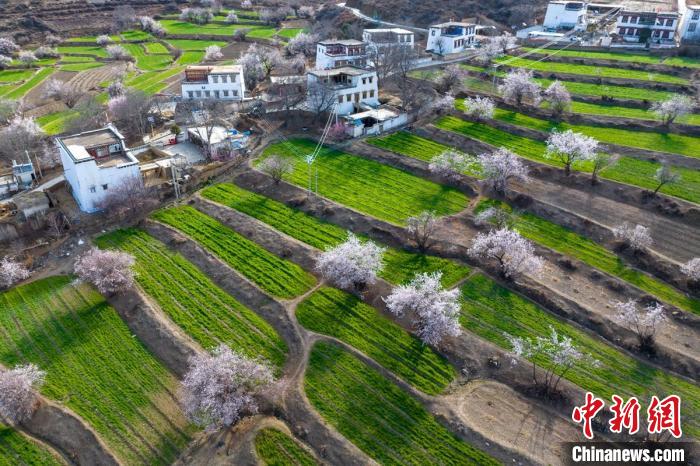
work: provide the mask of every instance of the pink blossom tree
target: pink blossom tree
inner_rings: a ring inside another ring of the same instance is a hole
[[[458,319],[460,312],[459,289],[444,290],[441,283],[442,276],[441,272],[417,274],[409,284],[396,286],[384,300],[390,312],[399,317],[409,314],[413,317],[413,324],[420,339],[427,345],[438,346],[447,335],[455,337],[462,333]]]
[[[4,418],[13,423],[20,423],[29,419],[32,415],[37,407],[38,399],[37,391],[43,385],[45,372],[40,370],[34,364],[22,365],[10,370],[0,372],[0,418]]]
[[[341,122],[339,122],[332,125],[329,129],[327,136],[331,141],[338,142],[345,140],[349,138],[349,136],[346,130],[346,126]]]
[[[244,416],[256,414],[258,410],[257,396],[274,381],[272,371],[266,362],[250,358],[231,350],[228,346],[221,344],[209,354],[200,354],[191,358],[189,362],[189,368],[182,381],[181,398],[184,411],[189,420],[211,432],[221,428],[230,428]]]
[[[221,47],[217,45],[211,45],[207,47],[206,46],[204,59],[207,61],[219,60],[223,58],[223,55],[221,51]]]
[[[28,278],[31,274],[24,264],[9,257],[10,256],[5,256],[0,262],[0,288],[8,288],[20,281]]]
[[[528,170],[519,157],[518,157],[506,148],[502,147],[490,154],[482,154],[477,158],[481,167],[481,173],[486,183],[493,187],[495,191],[501,194],[505,194],[509,180],[517,180],[523,182],[528,181]]]
[[[658,329],[666,320],[664,313],[664,306],[657,302],[651,305],[640,308],[634,300],[630,299],[624,302],[620,301],[613,304],[616,311],[615,319],[626,327],[630,328],[635,332],[642,350],[648,350],[654,347],[654,337]]]
[[[464,100],[464,106],[465,108],[464,113],[478,121],[489,119],[493,118],[495,107],[494,101],[491,98],[478,96],[476,97],[469,97]]]
[[[527,70],[522,69],[512,71],[507,74],[503,80],[502,84],[498,88],[505,101],[521,108],[524,99],[530,101],[532,105],[537,105],[540,101],[541,86],[533,80],[532,72]]]
[[[580,364],[587,364],[595,367],[599,365],[598,361],[588,354],[582,352],[575,347],[570,337],[558,334],[554,328],[550,327],[550,337],[538,336],[534,339],[506,335],[512,347],[511,353],[513,357],[513,362],[517,363],[516,357],[532,360],[532,373],[534,385],[541,389],[543,396],[548,397],[557,393],[557,388],[560,381],[571,369]],[[544,374],[542,379],[537,378],[537,367],[534,361],[542,358],[550,363],[543,367]]]
[[[434,174],[448,180],[455,181],[465,172],[476,170],[477,166],[476,158],[455,150],[447,150],[442,153],[432,158],[429,165],[429,170]]]
[[[647,227],[637,224],[638,225],[633,225],[625,221],[624,223],[612,229],[613,233],[616,239],[621,241],[627,246],[636,251],[641,251],[649,247],[654,243]]]
[[[132,268],[135,262],[133,256],[125,252],[110,250],[101,250],[96,248],[92,248],[78,259],[74,266],[74,271],[79,278],[93,285],[102,293],[108,295],[112,295],[130,288],[134,286],[134,272]]]
[[[420,251],[424,252],[430,247],[437,225],[438,218],[434,212],[430,211],[424,211],[417,215],[409,217],[407,221],[407,230],[418,247]]]
[[[571,104],[571,96],[567,88],[559,81],[555,80],[543,93],[544,99],[547,103],[553,114],[558,117],[559,116],[570,108]]]
[[[346,241],[323,252],[317,260],[316,269],[326,280],[341,288],[348,289],[360,289],[366,285],[374,283],[377,275],[383,267],[382,257],[385,249],[368,240],[363,242],[352,233],[348,233],[348,237]]]
[[[473,240],[471,246],[468,250],[468,255],[475,260],[496,260],[499,265],[500,271],[504,278],[513,279],[522,274],[533,276],[539,275],[543,267],[543,261],[541,257],[534,255],[534,246],[517,232],[503,228],[485,233],[479,233]]]
[[[664,125],[669,125],[673,123],[675,119],[679,118],[692,112],[694,105],[693,100],[688,96],[676,94],[663,101],[655,102],[651,107],[651,111],[659,117]]]
[[[547,140],[547,146],[546,157],[561,162],[564,166],[566,176],[570,176],[572,164],[577,161],[590,160],[598,150],[598,141],[592,137],[577,133],[571,130],[567,130],[562,132],[554,131]]]
[[[700,257],[697,257],[690,260],[681,266],[680,271],[691,281],[696,282],[700,282]]]

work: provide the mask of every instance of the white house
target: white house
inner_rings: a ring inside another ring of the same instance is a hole
[[[670,45],[675,44],[675,35],[678,24],[679,16],[677,12],[643,12],[628,10],[622,10],[619,14],[616,24],[616,33],[626,42],[645,43],[649,41],[653,44],[666,44]]]
[[[546,12],[543,24],[544,28],[554,30],[566,29],[585,30],[587,25],[587,3],[580,1],[555,0],[549,2]]]
[[[68,136],[55,138],[56,140],[64,170],[64,176],[80,209],[85,212],[94,212],[100,210],[100,203],[110,194],[110,190],[116,189],[126,183],[142,182],[138,161],[127,148],[124,142],[124,138],[115,127],[110,124],[106,127]]]
[[[346,66],[353,66],[361,68],[367,66],[367,52],[365,43],[357,40],[325,40],[317,43],[316,58],[316,62],[315,69],[320,70],[329,69]]]
[[[320,103],[329,103],[325,107],[331,108],[331,103],[336,105],[336,112],[340,115],[346,115],[352,113],[363,104],[372,107],[379,106],[377,72],[350,66],[345,66],[339,68],[324,70],[312,70],[307,73],[307,105],[311,108],[321,108]]]
[[[412,49],[414,46],[414,33],[408,30],[400,28],[386,28],[382,29],[365,29],[363,32],[363,41],[366,42],[368,47],[373,47],[377,49],[384,47],[401,46],[405,46]]]
[[[442,55],[461,52],[475,43],[476,37],[476,25],[472,23],[456,22],[448,22],[434,25],[429,28],[426,50],[427,51]]]
[[[196,65],[198,66],[188,66],[185,70],[185,77],[182,83],[182,97],[187,100],[196,99],[209,99],[230,100],[239,101],[243,99],[245,91],[245,86],[242,67],[238,65],[216,66]]]
[[[686,8],[682,16],[678,30],[681,41],[686,42],[700,42],[700,0],[686,0]]]
[[[404,125],[408,122],[408,114],[386,108],[375,108],[344,116],[346,133],[352,137],[356,137],[366,135],[376,135]]]

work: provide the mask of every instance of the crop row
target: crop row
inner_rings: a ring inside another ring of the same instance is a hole
[[[355,296],[333,288],[323,287],[312,294],[299,305],[296,312],[297,318],[302,325],[312,331],[332,336],[356,348],[415,387],[431,395],[439,394],[455,377],[455,371],[445,359],[396,324],[379,314],[376,309],[362,302]]]
[[[33,362],[47,372],[42,394],[65,404],[89,423],[117,455],[127,464],[168,464],[178,457],[181,450],[189,441],[190,430],[179,409],[174,394],[176,380],[132,335],[120,318],[99,294],[86,285],[72,285],[70,276],[50,278],[15,288],[0,295],[0,334],[0,360],[6,367]]]
[[[257,455],[264,465],[315,466],[319,464],[310,453],[303,448],[293,439],[288,435],[275,428],[267,428],[259,430],[255,437],[255,447]]]
[[[172,61],[172,57],[168,54],[166,49],[160,43],[149,43],[148,46],[158,45],[164,49],[166,53],[152,54],[149,52],[147,53],[142,44],[137,43],[123,44],[123,47],[135,58],[137,67],[142,70],[147,71],[162,70],[168,68]]]
[[[416,401],[376,371],[336,345],[324,342],[319,342],[314,345],[310,355],[304,383],[306,394],[316,410],[344,436],[380,464],[389,465],[465,464],[498,464],[491,457],[461,440],[441,425]]]
[[[292,173],[285,175],[286,180],[301,187],[308,187],[311,169],[312,184],[314,188],[318,179],[318,194],[339,202],[359,211],[396,224],[405,224],[407,218],[427,210],[434,211],[438,216],[456,213],[466,207],[468,200],[466,196],[455,189],[427,181],[404,171],[373,161],[325,147],[321,150],[311,168],[305,161],[305,155],[313,152],[316,145],[314,141],[306,139],[296,139],[288,142],[271,145],[264,151],[263,158],[275,154],[293,157],[294,169]]]
[[[700,67],[700,62],[697,58],[681,57],[667,57],[645,53],[623,52],[609,52],[570,50],[544,49],[546,50],[524,47],[520,49],[526,52],[531,52],[536,51],[533,55],[549,55],[565,57],[592,59],[652,64],[661,64],[670,66],[693,67],[697,68]]]
[[[315,284],[315,278],[295,264],[280,258],[214,219],[189,206],[180,206],[154,212],[153,218],[181,231],[199,243],[219,258],[270,294],[282,298],[292,298],[302,294]]]
[[[347,237],[347,230],[317,218],[279,202],[243,189],[232,184],[222,183],[201,190],[202,196],[253,217],[287,235],[318,249],[325,249],[343,242]],[[384,269],[379,273],[381,277],[395,284],[400,284],[411,280],[416,273],[440,271],[443,273],[443,286],[451,286],[469,273],[469,268],[449,260],[390,248],[384,252]]]
[[[535,305],[483,275],[478,274],[469,278],[461,288],[463,302],[461,322],[464,328],[510,351],[511,347],[506,335],[525,337],[548,336],[552,327],[561,335],[570,337],[575,347],[595,358],[599,364],[587,362],[574,367],[566,373],[566,378],[584,389],[608,399],[614,394],[637,397],[646,401],[651,395],[664,396],[671,394],[678,394],[683,400],[685,433],[697,437],[700,431],[700,387],[652,366],[635,359],[569,324],[562,321]],[[542,355],[533,360],[540,366],[549,367],[552,363]]]
[[[19,432],[11,428],[0,423],[0,466],[14,466],[19,464],[30,465],[53,466],[59,466],[63,464],[49,450],[37,443],[29,439]]]
[[[546,147],[544,142],[531,139],[512,134],[482,123],[470,122],[454,117],[448,116],[440,119],[435,123],[438,128],[458,133],[476,140],[482,141],[495,147],[505,147],[525,158],[550,165],[561,166],[557,161],[545,157]],[[655,189],[657,184],[654,176],[660,165],[659,163],[627,157],[620,157],[615,165],[608,167],[601,171],[600,177],[648,189]],[[670,167],[681,175],[681,180],[678,184],[666,185],[661,188],[660,192],[693,202],[700,203],[700,172],[682,167]],[[589,163],[575,163],[573,169],[590,173],[591,168]]]
[[[100,247],[121,249],[133,255],[136,259],[135,269],[138,283],[143,289],[174,322],[203,347],[209,349],[223,343],[251,357],[262,356],[278,369],[284,363],[287,351],[286,344],[266,321],[219,288],[203,273],[180,255],[169,251],[163,244],[144,232],[136,229],[127,229],[113,232],[98,238],[96,242]]]

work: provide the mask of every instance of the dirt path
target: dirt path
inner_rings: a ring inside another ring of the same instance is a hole
[[[692,226],[677,222],[669,218],[631,205],[563,186],[561,184],[548,182],[540,179],[533,178],[525,184],[513,183],[513,189],[527,194],[541,201],[558,207],[611,229],[625,221],[635,224],[640,224],[650,228],[652,237],[656,240],[650,248],[671,261],[678,263],[683,263],[695,257],[700,257],[700,225]]]
[[[559,414],[534,404],[504,384],[488,381],[474,381],[442,397],[442,402],[453,409],[464,423],[486,436],[497,438],[500,443],[511,445],[515,451],[536,461],[541,464],[564,464],[569,455],[564,449],[563,443],[568,442],[585,440],[580,429]]]

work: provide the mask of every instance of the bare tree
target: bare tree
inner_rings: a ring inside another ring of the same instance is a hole
[[[306,81],[301,82],[297,82],[291,79],[288,81],[282,76],[279,81],[270,85],[267,92],[271,99],[275,101],[284,111],[286,116],[283,124],[286,126],[290,118],[291,111],[300,107],[307,99]]]
[[[383,267],[382,258],[385,249],[368,240],[363,242],[352,233],[348,233],[348,239],[344,242],[323,252],[317,260],[316,269],[324,278],[338,287],[347,289],[351,288],[360,289],[366,285],[374,283],[377,275]]]
[[[664,306],[657,302],[642,309],[638,307],[634,300],[630,299],[624,302],[620,301],[613,304],[617,312],[615,316],[617,321],[630,328],[634,331],[638,339],[640,347],[639,349],[645,351],[652,351],[654,346],[654,337],[658,327],[666,321],[666,317],[664,314]]]
[[[222,343],[209,354],[198,354],[190,359],[188,371],[183,378],[181,394],[183,408],[186,415],[192,422],[211,431],[223,428],[230,428],[244,416],[256,414],[258,409],[257,398],[265,388],[269,387],[274,382],[272,370],[265,361],[251,358],[233,351]]]
[[[438,54],[439,55],[444,55],[446,51],[447,45],[444,38],[440,37],[435,40],[434,45],[434,49],[432,49],[433,52]]]
[[[74,272],[80,279],[95,286],[100,293],[111,296],[129,289],[133,287],[134,283],[134,273],[132,267],[135,262],[134,258],[129,254],[121,251],[111,250],[101,250],[96,248],[92,248],[78,259],[74,266]]]
[[[114,123],[124,132],[133,137],[137,136],[141,137],[146,134],[148,125],[147,116],[153,102],[152,98],[143,92],[138,90],[130,89],[124,94],[114,97],[108,101],[108,110]]]
[[[131,29],[135,23],[137,18],[134,8],[129,5],[120,5],[115,8],[113,15],[113,28],[116,32],[120,32],[126,30]]]
[[[97,128],[103,126],[106,122],[106,113],[103,104],[94,96],[90,96],[89,98],[81,100],[74,108],[75,114],[69,118],[65,125],[66,132],[71,133],[77,133]]]
[[[56,239],[62,237],[67,229],[69,228],[70,224],[68,220],[63,212],[59,210],[55,210],[46,216],[46,223],[48,232],[50,236]]]
[[[53,78],[47,81],[44,87],[44,97],[58,100],[66,104],[69,108],[73,108],[83,95],[82,91],[66,82],[61,81]]]
[[[593,185],[597,184],[599,175],[602,170],[608,167],[615,165],[620,158],[616,155],[612,155],[608,153],[604,152],[597,152],[589,159],[592,165],[591,178],[591,184]]]
[[[507,149],[502,147],[490,154],[483,154],[478,157],[482,175],[486,183],[492,186],[496,192],[503,195],[506,191],[508,182],[512,179],[524,182],[528,181],[528,169],[517,156]]]
[[[574,162],[581,160],[588,160],[592,159],[598,149],[598,141],[592,137],[584,135],[580,133],[576,133],[571,130],[567,130],[562,132],[554,131],[547,140],[547,151],[545,156],[559,161],[564,165],[565,175],[569,176],[571,172],[571,167]]]
[[[264,159],[258,166],[258,169],[272,178],[277,185],[280,182],[284,175],[292,173],[294,169],[294,162],[292,158],[276,154],[272,154]]]
[[[655,196],[661,188],[666,185],[675,184],[681,181],[681,175],[673,170],[666,164],[662,163],[661,167],[655,172],[654,178],[658,183],[656,187],[653,192]]]
[[[41,129],[32,118],[24,118],[16,115],[5,128],[0,129],[0,160],[10,165],[12,160],[25,160],[28,152],[30,156],[35,157],[42,155],[45,149],[45,135]]]
[[[8,420],[13,423],[20,423],[31,418],[38,405],[38,397],[37,392],[44,383],[45,372],[40,370],[34,363],[22,366],[18,366],[10,370],[0,372],[0,417]]]
[[[315,116],[315,121],[317,121],[320,116],[331,109],[337,101],[336,92],[328,85],[319,81],[309,83],[307,90],[307,97],[306,104],[308,108]]]
[[[541,257],[535,255],[533,246],[518,233],[504,228],[486,233],[480,233],[474,238],[467,254],[474,259],[487,260],[494,260],[498,261],[500,272],[505,279],[513,279],[519,275],[524,274],[529,276],[538,275],[543,267],[543,261]]]
[[[24,264],[7,256],[5,256],[0,262],[0,288],[8,288],[20,281],[28,278],[31,274]]]
[[[0,124],[6,124],[10,122],[17,113],[19,107],[19,103],[15,100],[8,99],[4,98],[0,98]]]
[[[436,83],[439,91],[445,93],[453,93],[461,88],[465,73],[458,65],[454,64],[452,65],[448,65],[438,78]]]
[[[612,230],[615,238],[619,240],[636,251],[641,251],[649,247],[654,243],[647,227],[638,224],[634,225],[625,222]]]
[[[407,230],[418,247],[420,251],[424,252],[428,250],[432,243],[437,224],[438,216],[432,211],[424,211],[417,215],[409,217],[407,221]]]
[[[441,271],[430,274],[426,273],[417,274],[409,284],[396,286],[384,300],[390,312],[400,317],[408,314],[412,315],[417,334],[425,344],[439,346],[445,337],[451,336],[455,337],[460,335],[461,329],[459,322],[460,308],[459,289],[455,288],[450,290],[444,290],[441,283],[442,275]]]

